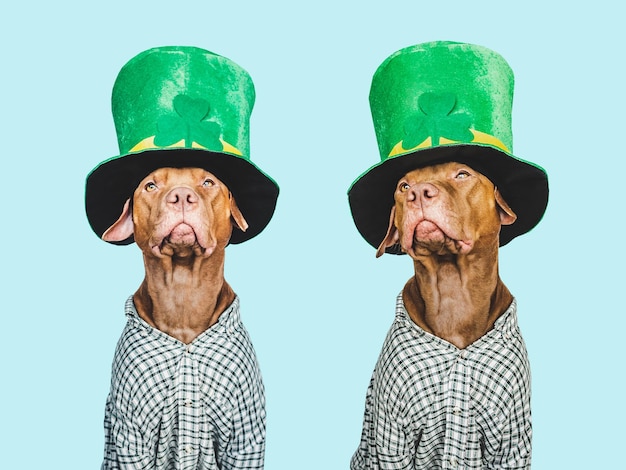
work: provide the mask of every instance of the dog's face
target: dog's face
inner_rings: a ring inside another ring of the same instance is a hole
[[[134,192],[132,202],[127,200],[120,218],[104,233],[102,238],[107,241],[121,241],[133,235],[137,244],[144,253],[159,257],[172,256],[184,257],[193,255],[209,257],[218,246],[225,247],[231,235],[233,224],[245,231],[247,224],[228,188],[212,173],[200,168],[162,168],[155,171],[142,180]]]
[[[395,204],[391,211],[388,232],[377,251],[377,256],[381,256],[387,248],[399,243],[402,249],[414,259],[424,256],[468,254],[478,246],[495,243],[498,247],[498,237],[501,225],[514,223],[516,216],[489,179],[466,165],[458,163],[445,163],[411,171],[398,181],[394,196]]]

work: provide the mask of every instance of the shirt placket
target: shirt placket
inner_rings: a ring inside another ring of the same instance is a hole
[[[179,456],[181,464],[181,470],[188,469],[195,469],[199,458],[200,446],[199,440],[200,430],[199,426],[200,420],[201,405],[200,401],[197,364],[194,358],[193,346],[186,345],[182,358],[179,370],[177,387],[178,403],[178,422],[180,434],[179,445]]]
[[[468,350],[462,350],[458,352],[444,386],[446,413],[446,436],[444,446],[444,459],[442,463],[443,469],[460,470],[465,468],[464,464],[468,435],[470,431],[469,427],[470,405],[470,382],[467,370],[467,359],[469,355]]]

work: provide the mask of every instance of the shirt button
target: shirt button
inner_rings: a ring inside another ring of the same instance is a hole
[[[187,454],[191,454],[193,451],[193,447],[191,445],[187,445],[185,448],[185,451]]]
[[[186,400],[184,403],[185,406],[188,407],[192,407],[193,405],[193,401],[191,400]]]
[[[457,415],[461,415],[462,411],[460,407],[455,407],[453,410],[453,414],[459,416]]]
[[[459,357],[462,359],[466,359],[468,355],[468,352],[465,350],[461,350],[459,354]]]
[[[456,468],[458,466],[458,462],[457,458],[453,457],[450,460],[450,464],[452,468]]]

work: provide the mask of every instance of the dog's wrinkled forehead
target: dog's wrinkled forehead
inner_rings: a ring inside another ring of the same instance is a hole
[[[164,181],[173,182],[175,183],[181,181],[192,181],[194,182],[204,177],[210,177],[215,180],[218,180],[217,176],[205,169],[196,167],[185,167],[181,168],[173,167],[163,167],[157,169],[146,175],[142,181],[148,178],[158,178]]]

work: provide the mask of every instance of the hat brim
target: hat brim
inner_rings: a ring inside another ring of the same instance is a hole
[[[236,244],[249,240],[259,234],[267,225],[273,216],[279,191],[277,184],[251,162],[238,156],[198,149],[177,149],[147,150],[112,158],[100,164],[88,175],[86,183],[85,204],[88,220],[95,233],[101,238],[103,234],[119,217],[126,200],[131,197],[138,184],[150,173],[160,168],[169,167],[182,168],[191,167],[202,168],[212,173],[227,185],[249,226],[245,233],[235,226],[229,243]],[[125,245],[133,243],[134,239],[132,236],[125,240],[114,244]]]
[[[370,245],[377,248],[383,240],[388,229],[390,212],[394,204],[394,192],[399,179],[412,169],[448,162],[458,162],[469,166],[485,175],[499,190],[504,199],[517,215],[517,220],[511,225],[503,225],[500,234],[500,246],[505,245],[514,238],[529,231],[539,223],[546,209],[548,200],[548,185],[547,174],[541,167],[517,158],[492,146],[476,144],[451,144],[421,150],[388,159],[370,168],[354,182],[348,191],[349,202],[353,219],[359,232]],[[403,253],[388,247],[387,253],[399,254]]]

